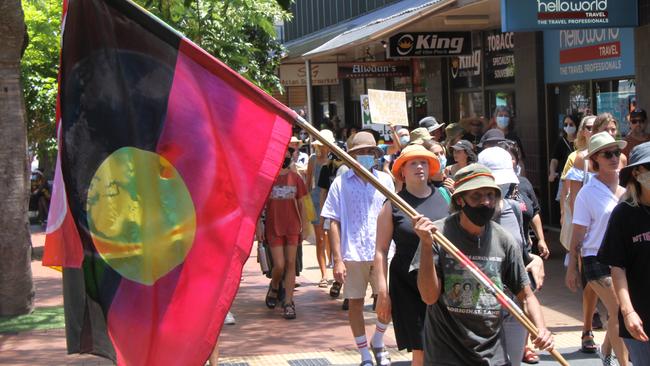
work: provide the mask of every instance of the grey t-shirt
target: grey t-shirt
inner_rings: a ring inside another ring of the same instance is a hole
[[[438,244],[434,244],[434,261],[442,286],[441,295],[436,303],[428,306],[424,332],[425,365],[431,366],[454,365],[510,365],[502,339],[502,319],[501,307],[496,298],[485,290],[476,279],[450,255],[443,251]],[[491,222],[486,227],[482,236],[478,238],[461,229],[457,213],[434,223],[438,230],[466,255],[498,286],[503,290],[504,285],[515,294],[519,293],[529,282],[519,249],[513,238],[499,224]],[[419,269],[421,248],[419,247],[411,265],[411,270]]]

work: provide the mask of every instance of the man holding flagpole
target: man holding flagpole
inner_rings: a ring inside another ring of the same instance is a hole
[[[553,349],[553,337],[545,326],[539,303],[531,289],[519,249],[512,236],[492,220],[501,193],[490,170],[480,164],[471,164],[455,174],[455,191],[452,197],[451,210],[456,212],[447,218],[434,222],[419,214],[414,220],[414,228],[420,240],[420,245],[412,263],[412,270],[418,270],[418,287],[423,300],[428,305],[424,333],[425,365],[508,365],[519,360],[509,360],[502,333],[503,309],[496,297],[486,293],[487,289],[471,275],[469,270],[433,242],[433,232],[439,230],[476,264],[499,288],[506,287],[525,304],[528,315],[539,330],[538,337],[532,340],[538,349]],[[458,302],[452,298],[458,285],[467,290],[466,301]]]

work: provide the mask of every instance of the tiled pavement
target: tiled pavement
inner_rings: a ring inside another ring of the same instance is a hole
[[[263,300],[269,280],[260,274],[253,247],[252,256],[246,264],[240,289],[232,309],[237,321],[235,325],[224,326],[220,339],[220,365],[239,366],[273,365],[292,366],[358,365],[359,360],[347,322],[346,313],[340,309],[342,300],[329,298],[327,289],[318,288],[317,283],[320,277],[315,258],[315,245],[304,245],[304,257],[305,268],[298,280],[302,286],[298,288],[295,297],[298,319],[290,321],[282,319],[280,311],[266,309]],[[596,356],[583,354],[577,351],[580,335],[580,309],[579,294],[570,293],[563,285],[564,271],[559,254],[546,262],[547,279],[543,290],[539,294],[548,328],[554,332],[557,346],[571,365],[601,365]],[[0,334],[0,365],[111,365],[109,361],[90,355],[65,355],[65,333],[63,329],[23,332],[15,334]],[[60,273],[48,268],[44,268],[35,260],[32,265],[37,294],[36,305],[40,307],[62,305]],[[395,365],[409,365],[410,354],[396,351],[392,327],[386,332],[386,341]],[[368,298],[365,315],[368,335],[373,331],[375,317]],[[37,249],[42,246],[43,238],[42,232],[32,235],[33,244]],[[550,355],[542,353],[540,365],[554,364]],[[596,335],[597,342],[601,342],[605,332],[599,331]]]

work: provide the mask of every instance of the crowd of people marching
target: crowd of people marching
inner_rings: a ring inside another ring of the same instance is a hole
[[[266,256],[270,281],[264,304],[270,308],[280,307],[285,319],[294,319],[300,313],[293,294],[301,256],[300,246],[311,223],[321,275],[319,287],[328,288],[332,297],[343,295],[351,329],[363,366],[391,364],[383,338],[389,323],[393,323],[398,349],[412,352],[412,365],[516,365],[540,361],[533,349],[549,350],[554,347],[553,336],[547,329],[535,292],[544,285],[544,261],[550,254],[543,231],[539,205],[532,183],[525,178],[525,156],[509,109],[499,106],[490,120],[472,117],[447,126],[430,116],[422,119],[414,130],[392,127],[392,144],[384,145],[371,131],[352,131],[349,136],[336,136],[329,128],[319,131],[324,139],[343,148],[387,189],[395,192],[420,213],[414,218],[403,212],[316,138],[310,137],[311,156],[301,150],[304,140],[293,136],[255,234]],[[604,365],[615,363],[612,351],[620,365],[650,365],[650,344],[647,337],[650,320],[650,144],[646,130],[647,112],[637,108],[628,115],[632,131],[623,139],[618,139],[619,122],[608,112],[597,116],[567,117],[549,168],[549,182],[560,181],[557,198],[562,208],[561,240],[567,250],[565,284],[572,290],[583,289],[584,327],[581,342],[582,352],[598,352],[592,333],[595,307],[599,298],[607,310],[607,335],[600,351]],[[432,233],[441,232],[522,308],[539,331],[536,336],[529,336],[526,329],[504,309],[489,287],[477,280],[433,239]],[[368,284],[372,287],[377,317],[374,334],[367,338],[363,310]]]

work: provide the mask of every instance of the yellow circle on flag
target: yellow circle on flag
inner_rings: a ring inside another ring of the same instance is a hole
[[[162,156],[152,152],[132,147],[124,147],[109,155],[101,164],[95,173],[90,184],[87,196],[87,221],[93,242],[98,252],[108,265],[126,278],[149,286],[183,262],[193,243],[196,231],[196,217],[195,208],[185,182],[172,164]]]

